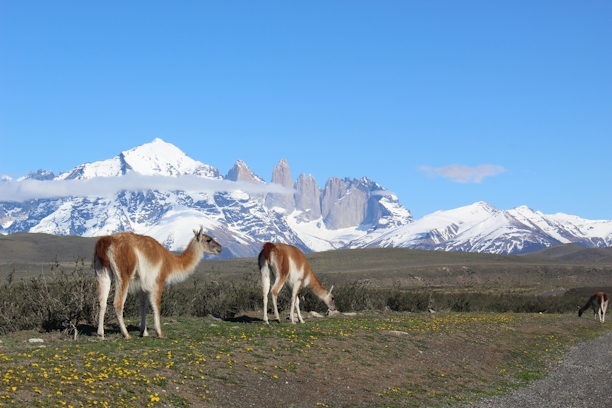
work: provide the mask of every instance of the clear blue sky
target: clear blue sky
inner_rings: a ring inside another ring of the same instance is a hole
[[[120,1],[0,1],[0,175],[18,177],[40,168],[60,173],[83,163],[105,159],[158,137],[177,146],[193,158],[226,172],[240,158],[268,182],[279,159],[288,159],[294,181],[301,172],[315,176],[321,188],[329,177],[369,177],[395,193],[416,218],[437,210],[454,208],[483,200],[503,210],[524,204],[548,214],[563,212],[591,219],[612,219],[612,1]]]

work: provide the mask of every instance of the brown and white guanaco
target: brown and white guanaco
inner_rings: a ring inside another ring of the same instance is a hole
[[[299,293],[301,289],[307,288],[327,305],[330,311],[337,310],[332,293],[333,285],[328,293],[313,272],[303,253],[297,247],[286,244],[269,242],[264,244],[263,248],[258,257],[258,262],[262,278],[263,300],[263,321],[268,324],[267,305],[270,288],[270,271],[275,275],[275,282],[272,288],[272,299],[276,321],[280,321],[277,305],[278,294],[286,282],[292,290],[290,314],[290,320],[294,325],[294,310],[296,310],[300,322],[304,324],[299,307]]]
[[[605,322],[605,316],[608,305],[609,299],[607,293],[603,292],[595,292],[589,299],[587,303],[583,307],[579,309],[578,316],[580,317],[584,312],[590,308],[592,308],[596,319],[599,317],[599,321]]]
[[[204,253],[219,254],[222,249],[221,245],[204,233],[202,227],[198,230],[193,230],[194,236],[184,251],[179,255],[172,254],[152,237],[128,232],[122,232],[99,238],[95,246],[94,259],[99,307],[98,335],[104,339],[104,318],[112,279],[115,279],[115,291],[114,306],[120,330],[125,338],[130,338],[123,319],[123,311],[128,292],[138,292],[141,312],[140,336],[148,336],[146,324],[146,313],[150,302],[153,311],[155,328],[158,337],[164,338],[160,323],[160,313],[162,292],[164,283],[179,282],[187,278],[199,263]]]

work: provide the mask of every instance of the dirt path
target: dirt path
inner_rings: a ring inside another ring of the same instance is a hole
[[[571,408],[586,407],[608,406],[612,400],[612,333],[608,333],[600,338],[577,345],[568,352],[562,361],[551,367],[548,377],[535,382],[529,387],[518,389],[507,395],[485,400],[471,406],[491,408],[538,407],[538,406]]]

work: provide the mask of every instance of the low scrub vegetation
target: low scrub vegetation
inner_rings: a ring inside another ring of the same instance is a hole
[[[0,334],[29,329],[76,331],[76,326],[83,323],[93,325],[96,321],[96,291],[92,268],[82,259],[77,259],[72,268],[68,270],[56,263],[48,266],[50,270],[39,276],[15,281],[12,273],[0,287]],[[441,311],[464,312],[566,313],[576,311],[587,299],[592,289],[572,290],[557,296],[540,296],[500,291],[451,290],[424,288],[380,288],[358,281],[336,284],[334,292],[338,309],[343,312],[371,310],[387,310],[403,312]],[[214,316],[229,320],[244,312],[261,310],[262,300],[259,273],[254,268],[239,280],[211,280],[193,279],[186,283],[166,286],[162,298],[162,316]],[[308,293],[304,293],[301,302],[302,310],[326,312],[326,306]],[[140,314],[137,296],[129,295],[124,310],[125,317],[136,317]],[[279,310],[287,310],[290,304],[289,291],[285,288],[279,296]],[[111,294],[108,314],[111,321],[114,317]]]

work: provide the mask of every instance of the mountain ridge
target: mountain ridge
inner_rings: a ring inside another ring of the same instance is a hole
[[[75,195],[50,199],[39,199],[22,202],[0,201],[0,233],[37,232],[61,235],[99,236],[120,231],[132,231],[153,236],[171,250],[181,250],[189,241],[193,227],[201,225],[226,248],[222,257],[256,256],[264,241],[279,241],[294,244],[306,252],[350,248],[387,247],[508,254],[526,253],[560,244],[575,243],[587,248],[609,247],[612,243],[612,221],[602,220],[593,221],[562,213],[547,216],[524,205],[504,211],[482,201],[454,209],[437,211],[415,220],[394,194],[368,178],[330,177],[321,189],[312,175],[301,174],[293,181],[288,161],[282,158],[274,168],[270,184],[250,170],[247,164],[239,159],[224,177],[218,169],[189,157],[177,147],[160,139],[125,151],[109,159],[83,164],[57,175],[41,170],[17,181],[2,179],[8,183],[29,179],[52,183],[73,180],[117,180],[129,174],[180,178],[186,176],[229,183],[242,181],[243,190],[235,187],[212,191],[199,189],[169,191],[152,189],[120,190],[110,197],[82,197]],[[271,192],[270,187],[276,185],[284,186],[287,193]],[[254,185],[246,193],[244,185]]]

